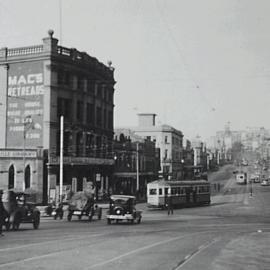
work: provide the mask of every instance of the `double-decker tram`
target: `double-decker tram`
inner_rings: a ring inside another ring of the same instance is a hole
[[[148,207],[152,207],[165,208],[169,197],[171,203],[175,206],[186,206],[206,204],[210,204],[210,183],[206,180],[189,180],[179,181],[169,180],[160,179],[147,184],[147,201]]]

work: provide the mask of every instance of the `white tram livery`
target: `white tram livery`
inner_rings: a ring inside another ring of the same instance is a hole
[[[160,179],[147,184],[147,201],[148,207],[152,207],[165,208],[170,196],[171,203],[176,206],[184,206],[206,204],[210,204],[210,183],[206,180],[188,180],[180,181],[168,180]]]

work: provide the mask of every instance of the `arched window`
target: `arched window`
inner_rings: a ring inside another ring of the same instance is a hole
[[[30,167],[28,164],[27,167],[25,169],[25,189],[28,188],[30,188],[30,180],[31,176]]]
[[[15,184],[14,177],[14,170],[15,172],[14,167],[15,166],[11,165],[8,172],[8,189],[10,189],[14,188],[14,182]]]

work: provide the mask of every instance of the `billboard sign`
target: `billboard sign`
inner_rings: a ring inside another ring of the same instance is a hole
[[[25,142],[25,148],[32,147],[42,146],[43,116],[43,100],[44,92],[43,69],[43,61],[33,61],[31,62],[27,62],[10,64],[9,68],[8,87],[7,112],[7,147],[22,147]]]

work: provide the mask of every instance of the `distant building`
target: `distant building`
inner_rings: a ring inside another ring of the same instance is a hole
[[[53,37],[53,31],[49,31],[49,36],[44,39],[41,45],[18,48],[0,48],[0,109],[1,113],[0,126],[2,133],[0,140],[0,189],[14,188],[21,190],[31,188],[38,193],[37,202],[44,202],[58,198],[59,190],[59,163],[60,141],[60,115],[64,116],[64,150],[63,168],[64,190],[80,191],[87,187],[92,186],[97,195],[109,189],[112,177],[114,162],[112,153],[114,102],[114,69],[110,63],[106,66],[84,52],[80,52],[73,48],[67,48],[58,45],[58,40]]]
[[[168,125],[164,125],[156,126],[155,120],[156,114],[145,114],[141,113],[143,114],[138,114],[139,126],[134,128],[135,133],[143,138],[148,139],[156,143],[156,147],[160,149],[160,160],[161,168],[160,173],[167,177],[169,177],[181,179],[183,176],[183,166],[182,162],[183,156],[183,133],[180,131]]]

